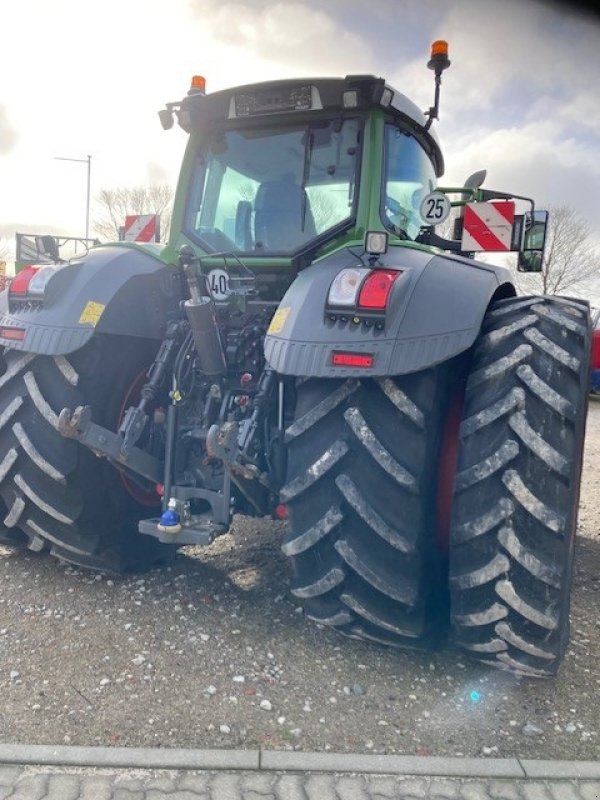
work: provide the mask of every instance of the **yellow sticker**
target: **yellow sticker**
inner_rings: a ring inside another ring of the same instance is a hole
[[[84,308],[79,319],[79,324],[89,324],[95,327],[97,324],[102,314],[106,307],[105,305],[93,301],[89,301]]]
[[[291,309],[290,307],[281,307],[275,313],[268,329],[267,334],[272,334],[281,333]]]

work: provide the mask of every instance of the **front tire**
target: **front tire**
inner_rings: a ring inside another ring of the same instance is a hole
[[[501,300],[488,312],[476,348],[466,392],[461,432],[450,541],[451,618],[457,643],[486,664],[539,678],[556,674],[567,646],[569,631],[569,604],[587,402],[590,341],[589,311],[586,303],[559,298],[530,297]]]
[[[288,444],[288,479],[280,494],[289,511],[288,529],[282,549],[291,560],[292,594],[302,602],[307,617],[333,627],[346,635],[394,646],[422,646],[433,642],[448,623],[444,557],[436,543],[436,512],[437,464],[447,400],[447,370],[438,368],[407,376],[369,380],[306,380],[298,386],[295,420],[285,433]]]
[[[90,403],[94,421],[116,431],[123,403],[135,379],[151,362],[157,347],[156,343],[110,336],[96,338],[82,350],[69,356],[41,356],[13,351],[5,352],[6,369],[0,380],[0,495],[6,508],[2,540],[10,544],[22,543],[34,551],[48,551],[57,558],[81,566],[118,572],[146,569],[164,562],[175,550],[137,532],[137,522],[144,516],[153,516],[160,504],[156,494],[154,510],[132,497],[120,473],[109,463],[75,441],[62,437],[57,430],[59,413],[62,409]]]

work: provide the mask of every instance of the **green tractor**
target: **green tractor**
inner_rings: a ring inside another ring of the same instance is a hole
[[[589,374],[590,328],[588,304],[563,297],[518,296],[509,270],[473,259],[482,250],[515,251],[522,270],[540,271],[547,215],[529,199],[481,188],[485,173],[476,173],[461,187],[437,188],[445,163],[432,124],[437,115],[442,71],[449,65],[446,43],[436,42],[428,65],[435,73],[435,104],[425,113],[382,79],[362,74],[339,79],[283,80],[206,93],[199,78],[181,102],[169,103],[159,116],[165,129],[177,123],[189,134],[167,246],[121,242],[93,247],[81,259],[24,268],[0,298],[0,340],[4,347],[0,392],[0,496],[4,505],[1,538],[85,567],[116,571],[148,568],[167,560],[181,544],[206,545],[228,530],[234,513],[288,518],[282,550],[289,559],[292,594],[302,602],[307,616],[346,635],[394,646],[428,646],[448,635],[483,663],[529,676],[555,675],[568,643],[569,605]],[[455,208],[455,226],[447,238],[434,231]]]

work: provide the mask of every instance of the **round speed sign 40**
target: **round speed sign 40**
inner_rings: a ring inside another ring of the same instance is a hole
[[[219,268],[215,268],[208,273],[207,280],[208,289],[214,301],[223,301],[227,300],[231,293],[229,274],[225,269]]]
[[[419,209],[421,217],[427,225],[437,225],[445,221],[451,212],[451,203],[447,196],[441,192],[437,191],[433,191],[426,195],[421,202]]]

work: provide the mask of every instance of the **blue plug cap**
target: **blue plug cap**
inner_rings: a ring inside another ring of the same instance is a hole
[[[169,508],[163,512],[160,518],[158,525],[159,530],[162,530],[167,532],[176,533],[181,530],[180,513]]]

